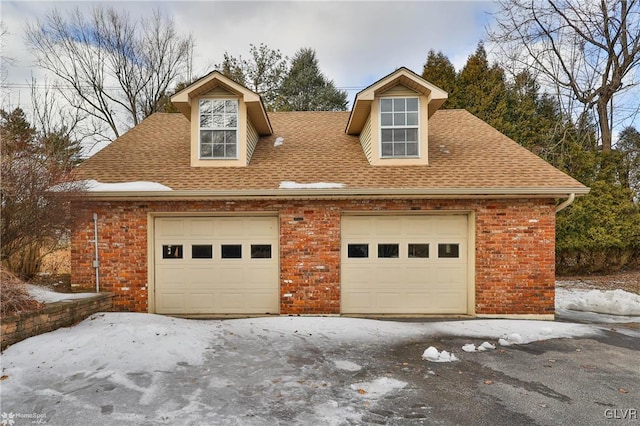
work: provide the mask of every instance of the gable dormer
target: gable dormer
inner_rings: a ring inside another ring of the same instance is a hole
[[[375,166],[384,165],[394,166],[401,165],[428,165],[428,151],[429,119],[448,97],[447,93],[423,79],[408,69],[403,67],[374,83],[357,94],[353,106],[346,129],[347,134],[358,135],[365,154],[370,164]]]
[[[254,92],[226,77],[215,70],[174,95],[171,100],[178,110],[190,120],[191,167],[244,167],[248,165],[259,137],[272,134],[272,128],[260,96]]]

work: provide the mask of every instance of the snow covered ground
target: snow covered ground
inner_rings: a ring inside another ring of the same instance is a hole
[[[6,412],[31,412],[35,400],[51,424],[74,423],[95,424],[97,418],[106,423],[133,424],[146,422],[179,423],[218,421],[225,424],[263,424],[274,419],[258,416],[259,408],[281,400],[284,409],[290,409],[293,423],[342,424],[346,418],[356,423],[360,418],[364,401],[369,405],[402,391],[408,383],[386,375],[368,377],[365,370],[373,355],[364,355],[371,347],[439,336],[459,336],[495,341],[517,335],[519,343],[564,337],[592,336],[602,332],[595,326],[569,323],[504,320],[481,320],[438,322],[399,322],[333,317],[276,317],[219,321],[189,320],[149,314],[123,313],[95,314],[75,327],[61,329],[25,340],[6,349],[2,357],[2,374],[7,377],[1,382],[2,410]],[[236,389],[251,389],[253,403],[237,409],[236,405],[246,398]],[[346,357],[340,347],[363,347],[362,353],[351,351]],[[187,382],[198,385],[190,389],[175,384],[190,376]],[[256,417],[237,417],[254,409]],[[343,383],[332,383],[334,377],[343,377]],[[304,410],[295,409],[300,404],[311,404]],[[88,388],[96,388],[95,392],[79,392]],[[461,353],[462,347],[447,349]],[[119,389],[118,393],[109,393],[109,389]]]
[[[572,321],[602,323],[617,323],[640,322],[640,295],[620,290],[610,290],[606,291],[596,290],[575,289],[566,287],[557,287],[555,307],[557,316]]]
[[[35,299],[40,302],[47,303],[51,303],[65,300],[69,300],[85,298],[96,296],[96,293],[63,293],[52,291],[44,287],[30,284],[26,284],[27,289],[30,295]]]
[[[8,413],[37,413],[49,424],[248,424],[320,424],[337,425],[365,423],[377,406],[402,399],[416,390],[407,380],[378,365],[386,361],[380,350],[409,342],[431,342],[416,350],[414,362],[424,365],[424,381],[437,374],[429,366],[459,365],[487,354],[513,350],[510,346],[552,339],[602,336],[609,326],[563,322],[512,320],[465,320],[434,322],[402,322],[333,317],[275,317],[229,320],[189,320],[149,314],[123,313],[95,314],[76,326],[33,337],[8,348],[2,353],[1,411]],[[562,313],[614,317],[620,322],[640,319],[612,314],[635,314],[640,303],[635,295],[621,292],[599,294],[559,288],[556,306]],[[55,300],[56,296],[30,288],[40,300]],[[608,314],[596,314],[572,309],[604,311]],[[450,345],[452,336],[459,336],[460,344]],[[64,295],[59,297],[87,297],[82,295]],[[430,408],[415,406],[418,411]]]

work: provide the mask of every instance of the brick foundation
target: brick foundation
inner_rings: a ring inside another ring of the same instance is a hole
[[[98,214],[101,290],[114,292],[113,310],[144,312],[148,311],[147,241],[148,213],[181,212],[209,212],[218,214],[226,212],[272,212],[280,217],[280,274],[281,314],[340,314],[340,219],[343,212],[354,211],[407,212],[419,209],[423,212],[452,210],[474,212],[476,225],[475,288],[475,313],[489,315],[534,314],[554,314],[555,209],[553,199],[510,199],[506,200],[448,200],[234,201],[73,202],[73,210],[77,226],[72,235],[72,285],[84,288],[95,288],[95,273],[93,267],[93,212]]]

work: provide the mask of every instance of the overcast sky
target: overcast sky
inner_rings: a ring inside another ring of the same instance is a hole
[[[301,47],[310,47],[316,50],[321,70],[340,88],[348,90],[350,103],[356,92],[401,66],[405,66],[420,74],[429,49],[444,52],[459,70],[484,36],[485,26],[491,22],[493,3],[486,1],[412,1],[342,2],[334,1],[312,2],[303,1],[289,2],[158,1],[152,2],[112,1],[100,3],[124,10],[134,17],[148,14],[151,8],[158,8],[174,19],[178,31],[193,34],[195,41],[195,75],[202,75],[222,60],[225,50],[233,55],[248,56],[249,44],[264,44],[290,57]],[[8,70],[6,85],[10,87],[9,95],[2,105],[15,106],[28,103],[29,90],[25,86],[33,75],[41,79],[42,75],[33,65],[33,60],[24,44],[24,28],[26,23],[42,17],[53,7],[63,12],[74,8],[89,9],[98,2],[67,2],[55,1],[41,2],[0,0],[1,16],[8,32],[2,54],[15,60]]]

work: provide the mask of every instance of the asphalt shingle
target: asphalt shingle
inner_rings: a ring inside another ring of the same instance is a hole
[[[574,189],[580,193],[587,189],[577,181],[549,164],[465,110],[440,110],[429,119],[429,166],[371,166],[364,155],[358,137],[344,134],[349,112],[284,112],[268,113],[274,132],[270,136],[260,138],[248,167],[190,167],[190,122],[181,114],[154,114],[78,167],[78,178],[111,183],[135,181],[149,181],[161,183],[175,190],[257,190],[278,189],[281,181],[293,181],[299,183],[329,182],[340,183],[351,189],[465,189],[474,190],[502,188],[513,189],[554,188]],[[280,136],[285,140],[281,146],[274,146],[274,140]]]

